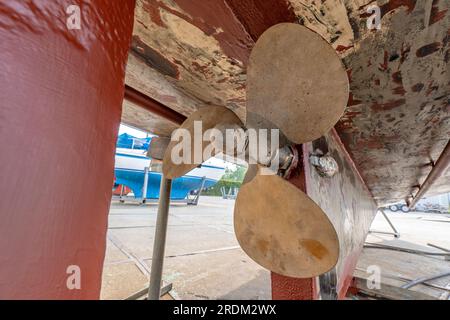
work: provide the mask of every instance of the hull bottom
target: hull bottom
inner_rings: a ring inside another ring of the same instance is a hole
[[[142,188],[144,181],[144,172],[142,171],[121,169],[115,169],[115,183],[124,185],[130,188],[133,192],[136,198],[142,198],[143,192]],[[181,200],[186,198],[189,192],[200,188],[202,183],[202,177],[190,176],[184,176],[174,180],[172,186],[171,199],[176,200]],[[161,180],[161,174],[157,172],[149,172],[146,199],[158,199]],[[206,178],[204,188],[212,187],[218,181]]]

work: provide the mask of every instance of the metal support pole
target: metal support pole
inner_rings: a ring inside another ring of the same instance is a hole
[[[195,199],[189,200],[189,198],[187,204],[190,205],[198,205],[198,203],[200,196],[205,184],[206,180],[206,176],[203,176],[202,179],[200,188],[199,188],[197,193],[194,198]]]
[[[450,253],[450,250],[447,249],[430,243],[427,243],[428,246],[433,247],[437,249],[441,250],[445,252]],[[444,257],[446,261],[450,261],[450,255]]]
[[[148,183],[149,167],[145,167],[144,170],[144,181],[142,191],[142,203],[145,203],[146,201],[147,191]]]
[[[450,276],[450,272],[448,271],[445,272],[437,275],[419,278],[410,282],[406,284],[401,286],[401,288],[408,289],[416,285],[420,284],[424,282],[433,280],[445,277]]]
[[[430,188],[444,173],[450,163],[450,140],[435,163],[432,169],[426,178],[424,182],[420,185],[419,190],[414,197],[407,202],[409,209],[413,208],[416,204],[427,192]]]
[[[122,183],[121,188],[119,200],[122,204],[124,202],[123,197],[124,190],[124,186]]]
[[[393,233],[389,232],[380,231],[370,230],[369,233],[373,233],[388,234],[394,235],[395,238],[399,238],[400,236],[400,234],[396,229],[393,224],[385,213],[383,209],[378,209],[382,214],[386,220],[387,221],[394,232]]]
[[[224,190],[224,189],[223,185],[220,189],[220,190],[222,194],[222,198],[225,199],[226,199],[226,194]]]
[[[167,179],[162,176],[160,190],[159,204],[158,209],[156,225],[152,259],[151,271],[148,295],[148,300],[159,300],[160,296],[162,276],[164,257],[165,245],[167,229],[170,200],[170,195],[172,183],[172,179]]]
[[[390,220],[386,214],[383,209],[380,209],[381,212],[387,221],[394,232],[395,237],[400,237],[400,234],[396,229],[393,224]]]
[[[179,113],[165,105],[129,86],[125,84],[125,92],[124,99],[146,110],[151,112],[153,114],[161,117],[179,125],[180,125],[186,120],[186,116]]]
[[[322,300],[338,300],[337,283],[337,277],[336,270],[334,267],[332,270],[319,276],[320,298]]]

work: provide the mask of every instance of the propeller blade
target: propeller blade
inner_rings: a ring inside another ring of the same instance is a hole
[[[168,137],[152,137],[150,144],[148,149],[147,156],[153,159],[159,160],[163,160],[164,155],[167,148],[170,142],[170,138]]]
[[[170,141],[165,152],[163,160],[163,173],[166,178],[173,179],[184,175],[208,159],[204,157],[204,150],[210,146],[211,150],[210,156],[213,156],[223,151],[212,145],[209,139],[204,139],[204,135],[207,130],[217,127],[221,128],[217,130],[223,130],[228,127],[233,129],[237,125],[242,126],[242,123],[235,113],[225,107],[215,106],[209,106],[200,109],[191,114],[174,133],[175,135],[179,129],[185,129],[190,135],[182,137],[188,139],[184,145],[188,150],[181,148],[179,144],[184,144],[180,141]],[[201,129],[195,130],[195,121],[201,122]],[[173,162],[175,158],[182,158],[186,156],[184,160],[180,163]],[[194,133],[201,134],[195,142]],[[199,159],[195,159],[194,153],[198,154]],[[185,151],[190,152],[190,155],[184,155]]]
[[[255,164],[248,164],[247,172],[246,173],[243,180],[242,184],[245,184],[250,182],[257,174],[259,169],[259,165]]]
[[[342,62],[332,47],[318,34],[301,25],[289,23],[281,23],[270,28],[259,38],[254,47],[251,54],[247,71],[247,127],[259,128],[261,124],[255,118],[255,114],[259,116],[280,129],[289,140],[296,143],[303,143],[315,140],[329,131],[337,122],[344,112],[347,103],[349,90],[348,78]]]
[[[235,232],[241,247],[252,259],[265,268],[282,275],[299,278],[307,278],[317,276],[328,271],[336,265],[339,254],[339,242],[335,229],[322,209],[304,193],[289,182],[276,175],[264,175],[258,174],[249,182],[242,185],[235,204],[234,221]]]

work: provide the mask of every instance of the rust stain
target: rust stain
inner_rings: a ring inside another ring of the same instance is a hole
[[[340,131],[348,131],[352,129],[353,127],[353,122],[350,120],[345,118],[341,118],[339,122],[336,124],[335,128]]]
[[[194,70],[195,70],[201,73],[206,77],[204,78],[208,78],[210,74],[209,67],[209,65],[201,65],[195,61],[192,61],[191,65],[193,66]]]
[[[165,27],[160,14],[160,9],[158,5],[157,7],[157,2],[155,1],[146,1],[143,5],[144,10],[149,13],[151,20],[156,24],[161,27]]]
[[[392,78],[395,83],[402,85],[403,83],[401,71],[397,71],[392,74]]]
[[[351,84],[352,78],[352,69],[350,68],[346,70],[349,81]]]
[[[131,50],[139,57],[150,67],[156,70],[165,75],[178,79],[179,77],[179,71],[176,65],[168,60],[161,54],[157,51],[153,49],[146,44],[135,34],[132,38]]]
[[[359,147],[363,148],[374,149],[383,149],[384,145],[381,140],[377,137],[371,136],[373,137],[371,137],[367,139],[358,139],[357,143]]]
[[[392,11],[401,7],[406,7],[408,13],[410,13],[414,10],[417,0],[391,0],[385,4],[380,7],[382,17],[386,14],[390,13]]]
[[[354,46],[354,45],[347,46],[339,45],[336,47],[336,51],[340,53],[345,52],[345,51],[350,49],[355,47]]]
[[[175,104],[179,101],[177,101],[177,97],[169,95],[160,95],[159,97],[162,103],[167,104]]]
[[[389,56],[387,51],[384,51],[384,56],[383,63],[379,64],[379,67],[380,71],[386,71],[388,68]]]
[[[264,256],[267,252],[269,248],[269,241],[261,239],[260,239],[258,240],[257,241],[257,247],[259,251],[263,253]]]
[[[2,299],[94,300],[100,297],[109,208],[112,191],[115,146],[120,122],[124,92],[125,67],[133,28],[135,1],[71,1],[61,0],[43,1],[0,1],[0,37],[2,45],[0,52],[2,105],[0,118],[2,132],[21,132],[10,136],[9,142],[2,138],[0,155],[1,175],[0,194],[8,201],[1,201],[0,246],[1,250],[0,295]],[[82,4],[82,22],[80,30],[69,30],[66,25],[67,15],[65,11],[69,3]],[[69,265],[77,265],[82,271],[80,290],[69,290],[66,285],[67,277],[66,270]],[[27,144],[30,136],[40,143],[30,143],[26,149],[16,147]],[[18,192],[24,193],[27,197],[17,197]],[[5,102],[15,107],[6,107]]]
[[[350,106],[358,105],[362,103],[362,101],[360,100],[354,99],[353,93],[351,91],[349,94],[349,99],[347,105]]]
[[[391,123],[395,121],[397,119],[393,117],[387,117],[386,121],[389,123]]]
[[[424,84],[422,83],[418,83],[416,84],[411,88],[413,92],[419,92],[424,88]]]
[[[401,53],[400,63],[403,64],[406,59],[407,59],[411,49],[409,45],[406,45],[403,43],[402,42]]]
[[[440,1],[441,0],[433,0],[430,17],[429,22],[429,26],[443,19],[445,16],[448,10],[449,9],[445,9],[441,11],[439,11],[439,7],[438,5]]]
[[[403,86],[401,86],[394,88],[392,91],[394,94],[404,96],[406,93],[406,91]]]
[[[321,243],[316,240],[310,239],[300,240],[300,246],[304,248],[311,254],[315,257],[320,260],[322,259],[329,253],[326,247],[324,247]]]
[[[384,111],[393,109],[405,104],[405,99],[401,99],[397,100],[392,100],[388,102],[380,104],[376,102],[371,106],[372,110],[377,111]]]
[[[223,78],[219,80],[218,79],[217,83],[223,83],[229,80],[228,78]]]
[[[371,149],[389,149],[389,146],[393,144],[397,144],[400,140],[400,136],[396,134],[391,134],[393,135],[389,135],[371,136],[370,138],[366,139],[360,139],[358,140],[358,144],[359,146],[364,148],[365,147]],[[389,115],[387,115],[387,120],[390,124],[391,123],[396,120],[393,116]],[[386,165],[394,164],[395,162],[390,163],[387,160]]]
[[[225,54],[229,57],[237,60],[245,64],[247,63],[250,51],[254,44],[254,42],[234,16],[229,6],[223,1],[203,1],[181,0],[175,0],[176,4],[181,8],[183,12],[176,11],[161,1],[155,0],[147,0],[144,9],[151,15],[152,21],[161,26],[165,27],[160,16],[160,8],[188,22],[203,31],[206,35],[214,37],[218,42]]]
[[[443,40],[443,46],[446,47],[450,42],[450,28],[449,30],[448,28],[447,33]]]
[[[209,37],[215,51],[194,50],[180,38],[182,33],[174,32],[174,43],[161,43],[161,48],[156,44],[150,45],[178,67],[182,78],[176,86],[203,101],[220,101],[239,113],[245,110],[245,60],[259,34],[275,23],[294,19],[290,12],[292,6],[297,16],[297,22],[314,30],[330,41],[335,41],[337,35],[339,40],[334,46],[341,55],[349,76],[351,92],[345,113],[336,127],[357,164],[366,169],[362,173],[380,204],[387,199],[404,197],[405,187],[395,185],[392,181],[406,176],[402,171],[406,162],[394,168],[390,161],[393,157],[384,150],[395,150],[411,162],[418,159],[422,150],[436,144],[436,135],[432,129],[416,138],[416,132],[425,130],[425,123],[405,128],[412,123],[420,105],[449,94],[446,89],[450,84],[445,75],[446,63],[450,58],[449,44],[450,38],[448,15],[442,18],[437,14],[445,9],[446,0],[430,0],[428,4],[417,1],[372,0],[362,1],[326,1],[280,0],[268,1],[208,0],[139,0],[157,8],[147,14],[156,22],[152,28],[161,29],[157,26],[167,22],[166,28],[178,28],[169,23],[175,14]],[[359,18],[369,4],[379,4],[383,13],[382,31],[372,35],[365,26],[365,21]],[[356,143],[361,138],[366,139],[372,133],[379,138],[370,140],[369,146],[376,147],[379,141],[385,146],[381,151],[361,150]],[[391,134],[399,131],[403,138],[395,147],[383,137],[383,133]],[[440,113],[446,107],[423,111],[421,115],[427,123],[431,121],[433,112]],[[389,164],[393,178],[380,180]],[[413,150],[408,147],[408,141],[415,139],[419,142]],[[425,17],[426,10],[430,10],[433,5],[430,21]],[[164,52],[165,46],[172,51],[172,57]],[[431,20],[434,24],[431,32],[427,26]],[[375,166],[363,167],[372,160]],[[410,175],[420,176],[418,170]],[[426,56],[427,62],[419,61]],[[142,35],[143,40],[150,44]]]
[[[273,25],[283,22],[297,22],[298,20],[293,9],[288,1],[284,0],[273,0],[269,1],[253,0],[248,0],[244,1],[240,0],[224,0],[250,35],[253,40],[256,41],[264,31]]]
[[[386,3],[385,4],[380,6],[381,17],[383,17],[387,14],[401,7],[406,7],[407,13],[411,13],[414,10],[417,0],[391,0]],[[363,11],[363,13],[359,15],[362,18],[366,18],[370,16],[372,14],[367,13],[365,9],[366,7],[376,1],[373,1],[368,4],[359,7],[359,11]]]
[[[438,90],[439,88],[439,86],[435,85],[433,85],[433,81],[431,81],[428,86],[426,93],[426,96],[428,96],[433,92]]]
[[[353,128],[353,119],[358,116],[362,114],[362,112],[358,111],[347,111],[343,117],[340,120],[336,126],[338,128],[342,130],[349,130]]]
[[[178,65],[184,67],[182,68],[186,69],[186,67],[183,62],[177,59],[172,60],[174,61],[174,63]]]
[[[416,56],[420,58],[427,56],[434,53],[440,49],[442,48],[442,46],[441,42],[436,42],[423,46],[416,51]]]
[[[349,119],[352,119],[357,116],[362,114],[362,112],[356,111],[349,111],[351,112],[347,112],[345,116]]]

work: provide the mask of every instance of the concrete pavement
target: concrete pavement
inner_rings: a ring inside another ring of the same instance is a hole
[[[205,196],[200,198],[199,206],[189,206],[181,204],[171,205],[163,277],[164,282],[173,284],[172,294],[175,298],[186,299],[270,299],[270,273],[255,263],[240,249],[234,234],[232,220],[234,201]],[[103,276],[102,299],[122,299],[148,285],[150,270],[157,209],[157,204],[142,205],[113,202],[110,209],[107,248]]]
[[[171,206],[163,278],[164,283],[173,283],[172,296],[179,299],[271,299],[270,273],[252,261],[239,247],[233,231],[233,211],[234,201],[213,197],[202,196],[198,206],[175,204]],[[141,206],[137,204],[113,202],[110,209],[107,248],[103,273],[102,299],[123,299],[148,285],[156,220],[157,204],[148,204]],[[430,242],[450,249],[450,215],[421,213],[386,212],[401,234],[400,240],[388,235],[371,234],[366,241],[439,252],[425,244]],[[358,264],[359,270],[365,270],[368,264],[376,264],[381,266],[384,273],[404,274],[405,277],[413,278],[437,271],[435,264],[427,257],[423,267],[417,268],[421,262],[418,257],[390,251],[369,249],[364,251]],[[379,213],[372,224],[371,230],[391,231],[387,223]],[[446,278],[438,282],[444,286],[449,282]],[[448,262],[438,262],[440,267],[448,266]],[[400,261],[393,258],[404,255]]]

